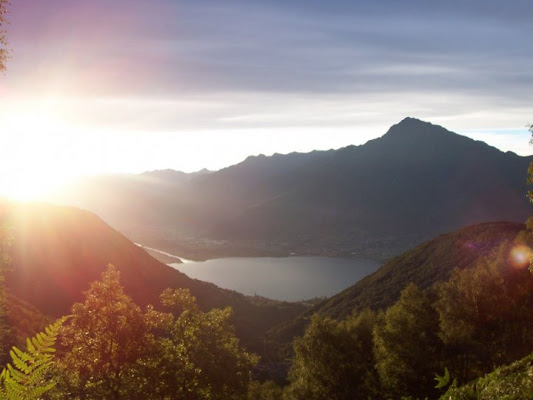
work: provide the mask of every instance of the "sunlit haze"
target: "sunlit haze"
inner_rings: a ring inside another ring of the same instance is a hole
[[[78,174],[131,173],[168,168],[189,172],[206,168],[215,170],[241,161],[250,155],[312,151],[357,145],[384,134],[389,127],[407,116],[423,119],[505,150],[529,156],[527,123],[533,122],[532,83],[533,45],[529,18],[533,10],[530,2],[483,2],[483,8],[454,1],[431,4],[422,1],[390,2],[387,6],[355,1],[311,2],[279,2],[132,0],[78,2],[73,0],[54,0],[43,2],[16,1],[10,8],[8,38],[12,52],[5,76],[0,76],[0,144],[2,148],[0,191],[14,198],[31,199]]]

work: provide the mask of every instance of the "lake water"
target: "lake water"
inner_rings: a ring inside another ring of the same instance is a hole
[[[214,283],[220,287],[234,290],[249,295],[255,294],[277,300],[295,301],[325,296],[329,297],[343,290],[374,271],[382,264],[377,261],[361,257],[349,258],[307,257],[296,256],[280,258],[261,257],[255,258],[231,258],[215,259],[202,262],[187,262],[183,264],[168,264],[193,278]]]

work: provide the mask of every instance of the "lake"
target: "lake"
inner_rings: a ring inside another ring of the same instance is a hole
[[[214,283],[220,287],[234,290],[249,295],[258,295],[278,300],[297,301],[316,297],[331,296],[352,285],[359,280],[376,270],[381,264],[377,261],[361,257],[346,258],[312,257],[295,256],[278,258],[265,257],[249,258],[244,257],[216,259],[199,262],[188,261],[182,264],[168,264],[192,278]]]

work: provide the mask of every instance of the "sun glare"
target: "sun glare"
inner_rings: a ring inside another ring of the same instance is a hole
[[[0,143],[3,153],[0,163],[0,194],[14,200],[30,201],[42,199],[52,190],[71,176],[71,172],[68,165],[65,165],[61,152],[69,138],[66,132],[66,127],[58,117],[42,109],[33,112],[29,110],[12,109],[2,113]]]
[[[510,253],[510,261],[513,267],[519,269],[525,268],[530,265],[532,256],[532,251],[528,246],[522,245],[517,246],[513,247]]]

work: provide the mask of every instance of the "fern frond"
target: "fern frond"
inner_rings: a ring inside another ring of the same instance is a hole
[[[38,399],[45,393],[54,387],[56,383],[49,379],[48,374],[53,364],[53,352],[55,352],[54,346],[61,327],[69,317],[64,317],[45,328],[44,332],[39,333],[32,338],[27,338],[27,350],[24,351],[14,346],[10,352],[13,365],[9,364],[3,370],[0,374],[0,400],[8,399],[11,400],[34,400]]]

